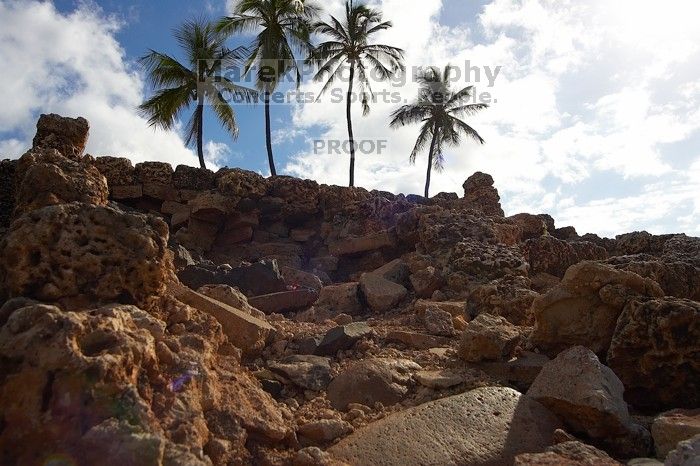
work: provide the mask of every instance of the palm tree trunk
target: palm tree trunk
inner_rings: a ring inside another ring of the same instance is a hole
[[[198,101],[196,118],[198,123],[197,126],[197,148],[200,166],[202,169],[206,169],[206,166],[204,158],[203,149],[203,100],[201,96]]]
[[[347,120],[350,149],[350,158],[349,181],[349,186],[354,188],[355,151],[355,144],[351,116],[351,110],[353,83],[354,80],[355,66],[354,62],[351,62],[349,85],[347,96]]]
[[[265,112],[266,134],[266,142],[268,157],[269,164],[271,176],[277,176],[274,161],[273,153],[272,149],[271,132],[270,105],[270,93],[267,89],[264,94]]]
[[[426,178],[425,190],[424,197],[429,199],[429,193],[431,178],[431,173],[433,162],[434,153],[437,139],[437,127],[433,127],[433,134],[428,160],[428,164]]]

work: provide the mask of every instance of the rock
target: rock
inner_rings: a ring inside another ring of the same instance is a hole
[[[405,287],[383,278],[381,275],[373,273],[364,273],[360,279],[360,289],[368,304],[371,310],[377,313],[383,313],[393,309],[399,302],[405,298],[408,292]]]
[[[548,230],[547,226],[543,218],[539,216],[526,213],[519,214],[506,218],[516,224],[522,230],[522,240],[538,238],[546,234]]]
[[[534,324],[534,317],[530,311],[533,301],[540,295],[530,289],[530,282],[527,278],[518,276],[509,276],[476,286],[470,293],[466,305],[467,314],[472,318],[482,313],[503,317],[514,325],[530,325]]]
[[[295,455],[292,461],[292,466],[347,466],[346,463],[334,460],[330,455],[324,452],[317,447],[307,447],[298,451]]]
[[[385,406],[393,405],[401,401],[408,391],[407,387],[411,379],[411,372],[421,368],[417,364],[407,360],[401,360],[377,358],[358,361],[354,363],[332,380],[327,389],[327,396],[333,407],[339,410],[346,410],[349,403],[356,403],[373,406],[377,403],[381,403]]]
[[[89,135],[89,125],[88,121],[81,117],[75,119],[61,116],[56,114],[41,114],[37,124],[37,130],[33,140],[33,149],[55,149],[65,157],[76,161],[82,157]]]
[[[332,316],[341,313],[345,313],[351,315],[357,315],[361,313],[363,309],[359,299],[359,282],[351,282],[336,285],[332,285],[323,287],[320,292],[319,297],[314,306],[318,309],[322,309],[326,311]]]
[[[511,464],[516,456],[523,453],[543,450],[552,444],[553,431],[561,426],[556,417],[540,404],[511,389],[503,387],[483,387],[469,392],[420,405],[389,416],[356,431],[328,450],[331,455],[352,464],[372,464],[409,466],[414,465],[490,465]]]
[[[595,262],[583,262],[570,268],[559,285],[533,302],[532,309],[535,319],[535,329],[531,337],[532,342],[547,354],[553,356],[572,346],[581,345],[588,347],[597,354],[604,355],[609,348],[618,318],[627,301],[638,296],[663,296],[663,292],[655,282],[641,277],[633,273],[617,270],[607,265]]]
[[[371,328],[364,322],[355,322],[350,324],[334,327],[327,332],[318,346],[315,353],[318,355],[330,355],[334,356],[338,351],[346,350],[352,347],[360,339],[372,334]]]
[[[542,236],[535,239],[528,240],[525,244],[524,249],[525,256],[530,264],[532,273],[547,273],[562,278],[569,267],[585,260],[602,260],[607,259],[608,255],[607,251],[603,248],[592,243],[584,242],[569,242],[560,240],[550,236]]]
[[[477,210],[488,216],[504,217],[504,213],[500,204],[500,197],[497,190],[494,186],[494,179],[489,175],[481,172],[477,172],[466,180],[463,186],[465,194],[464,199],[465,205],[470,208]]]
[[[700,301],[700,269],[687,262],[661,262],[649,255],[641,254],[632,256],[620,256],[609,259],[606,263],[613,265],[617,269],[633,272],[643,277],[653,280],[659,284],[666,295]]]
[[[180,301],[214,317],[221,325],[224,333],[229,339],[232,344],[241,349],[246,356],[253,356],[258,354],[264,347],[268,338],[275,329],[265,321],[254,317],[240,310],[196,292],[183,285],[172,284],[169,291]]]
[[[299,228],[290,230],[290,238],[295,241],[304,243],[309,241],[317,234],[316,230],[310,229],[297,229]]]
[[[298,354],[306,355],[310,355],[316,353],[317,349],[323,338],[319,336],[309,336],[302,339],[298,341]]]
[[[135,179],[134,175],[135,171],[131,161],[127,158],[121,157],[116,157],[105,156],[101,157],[97,157],[92,163],[106,179],[111,193],[115,187],[123,187],[135,185]]]
[[[456,292],[464,292],[471,282],[485,282],[511,275],[518,276],[527,276],[529,266],[518,249],[501,245],[484,243],[473,240],[456,243],[447,262],[449,273],[443,272],[447,278],[448,286]]]
[[[591,446],[578,441],[569,441],[549,447],[544,453],[527,453],[516,456],[514,466],[622,466],[622,464],[616,461],[605,452]]]
[[[523,351],[521,354],[507,361],[484,362],[479,365],[480,369],[491,376],[496,378],[505,383],[511,384],[519,390],[523,392],[527,391],[541,371],[543,366],[550,360],[547,356],[527,351]]]
[[[441,288],[444,285],[445,281],[440,271],[433,266],[429,266],[424,269],[418,271],[410,275],[410,282],[413,289],[414,289],[417,297],[428,298],[432,296],[434,292]]]
[[[424,325],[428,333],[439,336],[447,336],[447,337],[455,335],[455,329],[453,324],[452,315],[448,312],[435,307],[429,307],[425,312],[423,318]]]
[[[501,317],[492,316],[488,314],[481,314],[475,319],[468,323],[465,331],[463,332],[458,350],[458,355],[461,359],[471,362],[477,362],[487,360],[500,361],[509,360],[522,338],[521,333],[517,328]]]
[[[700,434],[691,439],[680,442],[674,450],[669,453],[664,464],[666,466],[698,466],[699,463],[698,458],[700,458]]]
[[[662,463],[655,459],[647,458],[637,458],[630,460],[627,462],[627,466],[663,466],[663,463]]]
[[[192,266],[196,264],[190,252],[184,247],[180,245],[171,248],[173,255],[173,262],[176,269],[182,269],[188,266]]]
[[[398,330],[388,332],[385,339],[390,342],[394,342],[403,344],[411,348],[418,349],[427,349],[448,346],[452,343],[452,339],[417,332]]]
[[[235,168],[233,169],[222,169],[217,172],[216,177],[218,189],[222,194],[235,198],[245,198],[258,199],[266,195],[268,187],[268,181],[263,177],[257,173],[250,171]]]
[[[382,231],[361,237],[347,238],[339,240],[329,245],[329,251],[332,256],[342,256],[377,250],[386,247],[390,247],[394,245],[394,237],[387,231]]]
[[[448,370],[436,370],[434,371],[417,371],[414,376],[417,382],[426,387],[433,389],[445,389],[453,387],[464,382],[464,378]]]
[[[627,303],[619,317],[607,356],[608,364],[620,378],[626,387],[626,399],[635,406],[648,409],[694,408],[700,405],[700,320],[700,302],[671,298],[658,299],[634,300]]]
[[[284,376],[300,387],[310,390],[318,391],[323,390],[327,387],[332,378],[330,372],[330,362],[329,358],[319,356],[307,355],[292,355],[278,362],[268,364],[269,369]]]
[[[372,274],[379,276],[387,280],[405,287],[408,286],[409,280],[410,270],[407,264],[401,259],[395,259],[374,270]]]
[[[98,303],[120,302],[125,303],[144,303],[149,297],[162,295],[165,290],[164,284],[172,272],[172,263],[167,249],[168,227],[163,221],[154,217],[125,213],[111,208],[76,203],[47,207],[36,210],[16,220],[0,244],[3,260],[0,264],[0,279],[11,296],[33,297],[43,301],[60,301],[75,306]]]
[[[237,309],[241,310],[259,319],[265,320],[265,313],[250,305],[247,298],[238,290],[227,285],[206,285],[199,288],[197,292]]]
[[[173,170],[170,164],[163,162],[143,162],[135,165],[135,171],[134,175],[137,182],[145,185],[160,186],[171,186],[173,178]]]
[[[229,439],[228,450],[237,463],[254,461],[246,446],[255,437],[267,442],[280,442],[290,431],[277,406],[234,358],[216,354],[224,340],[220,326],[209,316],[193,310],[180,338],[166,331],[166,323],[134,306],[111,306],[66,313],[53,306],[37,305],[15,310],[0,331],[0,409],[4,423],[13,427],[0,430],[2,464],[42,464],[59,450],[66,457],[84,464],[124,465],[176,464],[201,465],[211,464],[201,453],[210,436]],[[173,365],[157,348],[163,346],[177,348],[180,364]],[[36,422],[44,416],[50,417],[51,423]]]
[[[700,238],[694,237],[689,237],[685,235],[674,235],[663,242],[663,250],[660,258],[665,262],[685,262],[693,265],[697,268],[700,268]]]
[[[172,176],[172,182],[174,187],[181,190],[204,191],[212,190],[216,188],[215,174],[210,170],[182,165],[178,165],[175,170]]]
[[[299,427],[297,433],[303,438],[319,444],[325,444],[331,442],[336,439],[347,435],[353,432],[353,426],[345,421],[337,419],[324,419],[306,424]]]
[[[276,260],[258,262],[251,264],[246,264],[224,271],[209,270],[200,266],[190,266],[178,272],[178,277],[183,283],[191,288],[196,289],[208,284],[223,284],[236,287],[247,296],[257,296],[279,292],[287,290]]]
[[[656,418],[652,425],[651,431],[654,441],[657,459],[664,460],[670,451],[674,450],[679,442],[687,440],[697,435],[700,435],[700,409],[693,410],[674,410],[663,413]]]
[[[465,317],[466,302],[462,301],[438,301],[418,299],[414,305],[414,311],[421,319],[424,315],[426,310],[431,307],[436,308],[449,313],[454,317]]]
[[[0,160],[0,228],[9,226],[14,208],[15,196],[15,177],[17,162],[16,160]]]
[[[233,212],[235,206],[233,200],[220,194],[213,192],[203,192],[189,202],[188,205],[190,208],[190,217],[204,222],[218,224],[222,223],[226,216]]]
[[[262,311],[267,314],[280,313],[284,313],[309,308],[318,298],[318,292],[315,290],[302,288],[297,290],[287,291],[264,295],[257,296],[249,298],[249,303],[254,307]]]
[[[602,443],[619,455],[625,457],[645,456],[649,452],[650,442],[649,433],[640,426],[633,424],[623,397],[624,387],[612,370],[600,363],[596,355],[588,348],[577,346],[559,354],[556,358],[546,364],[529,389],[527,395],[543,404],[560,417],[574,432],[584,434]]]
[[[76,201],[103,206],[107,204],[108,190],[106,179],[88,160],[75,160],[64,157],[58,151],[51,149],[29,151],[21,157],[16,166],[15,180],[17,188],[14,215],[15,219],[21,215],[46,206],[68,203]]]
[[[318,293],[323,288],[323,284],[320,278],[315,274],[296,269],[286,266],[280,266],[280,272],[288,289],[296,289],[305,288],[316,291]]]
[[[143,196],[143,187],[140,185],[130,185],[128,186],[118,186],[110,187],[110,195],[112,199],[117,200],[121,200],[138,199]],[[189,216],[189,213],[186,214]]]

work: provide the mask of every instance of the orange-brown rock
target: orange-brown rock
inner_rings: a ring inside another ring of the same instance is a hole
[[[37,123],[37,131],[33,140],[33,149],[54,149],[67,158],[75,160],[80,159],[86,146],[89,133],[89,122],[83,118],[79,117],[75,119],[61,116],[54,114],[42,114]]]
[[[149,297],[161,295],[165,289],[165,282],[172,272],[171,254],[167,249],[168,227],[161,219],[144,215],[128,214],[112,208],[75,203],[45,207],[31,212],[16,220],[0,244],[0,249],[3,259],[0,263],[0,275],[10,296],[25,296],[47,301],[63,301],[67,306],[114,302],[131,303],[144,303]]]
[[[629,299],[641,296],[663,296],[663,292],[655,282],[630,272],[615,269],[611,266],[595,262],[582,262],[569,269],[560,284],[533,302],[532,309],[535,319],[535,329],[531,337],[532,342],[551,356],[556,356],[559,352],[572,346],[581,345],[588,347],[597,354],[604,355],[609,348],[618,318]]]
[[[14,216],[16,218],[23,214],[42,207],[78,201],[98,205],[107,205],[108,189],[106,180],[99,171],[90,161],[83,159],[75,160],[64,157],[56,149],[47,149],[29,151],[21,157],[17,164],[15,179],[17,185]]]

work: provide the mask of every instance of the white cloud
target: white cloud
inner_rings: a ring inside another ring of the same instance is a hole
[[[176,132],[151,129],[135,110],[144,98],[144,81],[137,71],[126,61],[123,50],[114,36],[120,26],[119,20],[94,10],[94,6],[83,5],[74,12],[66,15],[59,14],[51,2],[18,0],[14,1],[0,1],[0,61],[3,65],[3,71],[0,75],[0,86],[8,97],[0,108],[0,129],[17,136],[0,142],[3,155],[17,157],[30,146],[39,113],[57,113],[67,116],[83,116],[91,122],[91,136],[86,150],[94,155],[116,155],[129,157],[135,162],[150,160],[167,161],[175,165],[181,163],[198,166],[194,152],[184,146],[181,138]]]

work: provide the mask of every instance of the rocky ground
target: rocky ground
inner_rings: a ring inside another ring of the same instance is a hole
[[[521,214],[505,218],[492,177],[479,172],[466,180],[464,197],[443,193],[431,199],[332,186],[286,177],[267,179],[241,169],[210,171],[158,163],[131,164],[126,158],[83,156],[90,126],[86,120],[46,115],[39,120],[33,148],[16,161],[0,161],[0,319],[0,464],[6,465],[344,465],[700,465],[700,239],[681,235],[656,236],[641,231],[610,239],[578,234],[573,227],[557,228],[549,215]]]

